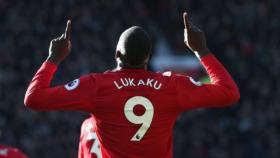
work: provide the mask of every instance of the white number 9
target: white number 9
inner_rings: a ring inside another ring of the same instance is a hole
[[[142,125],[131,139],[131,141],[139,141],[142,139],[149,128],[151,124],[153,118],[154,112],[154,108],[150,100],[144,97],[140,96],[136,96],[127,100],[127,101],[124,107],[124,113],[126,117],[131,123],[138,124],[142,124]],[[144,107],[145,108],[145,112],[143,115],[139,116],[138,116],[133,112],[133,108],[137,105],[140,105]]]

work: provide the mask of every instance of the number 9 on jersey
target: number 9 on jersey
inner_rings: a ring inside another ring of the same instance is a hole
[[[134,135],[131,139],[131,141],[140,141],[144,136],[147,131],[150,127],[153,117],[154,113],[154,109],[153,105],[150,100],[142,96],[136,96],[127,100],[124,107],[124,113],[128,121],[134,124],[142,124],[142,125]],[[133,110],[136,105],[140,105],[144,107],[145,109],[145,111],[143,115],[139,116],[136,115]]]

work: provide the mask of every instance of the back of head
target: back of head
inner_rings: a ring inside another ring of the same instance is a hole
[[[152,46],[151,41],[148,35],[145,30],[138,26],[133,26],[124,31],[121,35],[118,42],[117,49],[117,53],[116,57],[120,59],[122,63],[128,65],[132,67],[140,67],[144,66],[148,62],[151,51]]]

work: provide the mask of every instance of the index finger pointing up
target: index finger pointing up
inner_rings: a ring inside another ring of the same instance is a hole
[[[65,31],[65,39],[70,40],[71,34],[71,21],[69,20],[68,19],[67,24]]]
[[[184,25],[185,29],[189,30],[190,28],[189,18],[187,12],[184,12],[183,15]]]

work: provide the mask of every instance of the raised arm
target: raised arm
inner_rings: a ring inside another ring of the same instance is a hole
[[[211,82],[210,84],[204,84],[194,81],[192,78],[183,76],[176,76],[176,81],[178,97],[180,104],[183,109],[193,108],[208,107],[222,107],[227,106],[233,104],[239,100],[240,96],[239,91],[237,86],[230,75],[224,67],[215,57],[210,51],[207,47],[205,36],[203,32],[194,25],[190,23],[187,13],[184,13],[183,16],[185,28],[184,31],[184,41],[188,48],[194,52],[194,53],[199,59],[201,63],[207,72],[210,78]]]
[[[93,98],[95,94],[95,82],[94,77],[90,75],[84,76],[71,82],[67,84],[54,87],[50,87],[53,76],[56,71],[58,65],[69,55],[71,47],[71,42],[70,38],[71,30],[71,22],[72,21],[68,20],[65,32],[58,38],[52,40],[50,44],[49,51],[49,55],[46,61],[42,65],[33,78],[27,89],[24,100],[24,104],[31,109],[43,111],[50,110],[78,110],[89,111],[93,108],[92,103]]]

